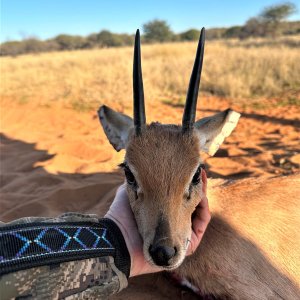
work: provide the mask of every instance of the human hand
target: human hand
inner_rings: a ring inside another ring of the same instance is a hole
[[[136,222],[132,211],[129,203],[128,196],[126,190],[126,185],[125,183],[118,188],[118,189],[114,200],[107,213],[105,217],[111,219],[117,224],[121,231],[125,240],[131,258],[131,262],[130,277],[138,275],[157,272],[161,270],[160,268],[155,266],[151,265],[145,260],[143,252],[143,244],[142,239],[138,231]]]
[[[138,231],[136,222],[130,206],[126,190],[126,185],[122,184],[118,189],[114,200],[105,217],[109,218],[115,222],[121,230],[131,257],[131,264],[130,277],[150,273],[161,271],[160,267],[151,265],[145,260],[143,252],[143,244],[142,239]],[[208,201],[206,195],[206,190],[207,180],[205,171],[203,169],[201,173],[202,181],[202,192],[201,198],[193,214],[192,223],[192,233],[189,245],[187,250],[186,255],[190,255],[194,253],[200,243],[211,217],[209,212]]]
[[[200,243],[202,239],[206,229],[211,219],[211,217],[209,209],[208,200],[206,195],[207,187],[207,178],[206,173],[204,169],[201,170],[202,189],[201,198],[192,216],[192,233],[191,238],[186,254],[187,256],[193,254],[196,250]]]

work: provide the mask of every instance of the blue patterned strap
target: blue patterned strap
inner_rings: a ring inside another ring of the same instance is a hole
[[[55,223],[39,222],[14,225],[9,225],[0,227],[0,275],[21,270],[44,265],[48,265],[75,260],[79,260],[87,258],[109,256],[114,257],[116,266],[128,277],[130,269],[130,257],[123,237],[117,225],[109,219],[100,219],[99,222],[63,222]]]

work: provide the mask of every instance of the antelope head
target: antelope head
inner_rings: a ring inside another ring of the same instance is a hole
[[[98,112],[101,123],[109,141],[117,151],[125,148],[126,152],[124,162],[120,165],[124,170],[127,182],[127,190],[131,207],[134,214],[143,243],[144,256],[150,262],[168,270],[177,268],[183,262],[192,232],[191,225],[192,215],[200,199],[206,173],[201,169],[203,165],[198,152],[203,151],[213,156],[225,138],[230,134],[237,124],[240,114],[228,109],[213,116],[204,118],[195,122],[196,107],[202,67],[204,50],[205,32],[203,27],[201,33],[194,65],[189,85],[183,117],[182,125],[164,125],[156,122],[146,126],[143,85],[141,63],[140,37],[138,29],[135,38],[133,73],[134,119],[113,110],[105,106],[100,107]]]

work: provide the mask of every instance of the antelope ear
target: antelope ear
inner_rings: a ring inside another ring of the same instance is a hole
[[[120,151],[121,149],[125,149],[130,133],[131,129],[134,127],[132,118],[124,114],[115,111],[104,105],[99,108],[98,113],[99,119],[105,133],[109,141],[115,149],[116,151]]]
[[[199,135],[200,140],[200,144],[201,150],[207,153],[212,156],[215,154],[219,147],[223,142],[226,137],[228,137],[236,126],[240,117],[240,114],[232,110],[228,109],[224,111],[213,116],[204,118],[197,121],[194,125]]]

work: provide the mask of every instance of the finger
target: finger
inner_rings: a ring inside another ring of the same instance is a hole
[[[195,234],[198,239],[201,239],[204,233],[211,218],[210,212],[209,209],[207,197],[204,195],[201,202],[199,204],[196,209],[194,213],[194,216],[192,222],[192,228]]]
[[[193,229],[190,242],[188,247],[187,254],[188,255],[189,255],[193,254],[198,247],[203,237],[206,230],[207,226],[209,222],[204,222],[202,223],[200,222],[194,226],[196,227],[194,228]]]
[[[117,190],[114,198],[109,209],[111,211],[115,211],[116,209],[116,214],[118,210],[120,210],[119,214],[126,213],[126,212],[131,210],[128,199],[128,196],[126,190],[126,185],[122,184],[123,185],[119,186]],[[122,211],[119,209],[122,208]]]
[[[208,220],[210,216],[209,206],[207,197],[206,195],[202,195],[202,198],[195,210],[194,213],[194,219],[199,219]]]
[[[210,213],[208,201],[206,196],[204,195],[202,198],[202,200],[196,208],[193,217],[194,217],[193,220],[197,220],[198,219],[202,220],[206,222],[209,221],[211,216]]]
[[[116,194],[113,202],[118,201],[123,201],[128,200],[128,195],[126,189],[126,184],[124,183],[120,186],[119,186],[116,192]]]
[[[126,183],[125,182],[121,184],[117,189],[116,194],[120,193],[121,192],[126,190]]]

